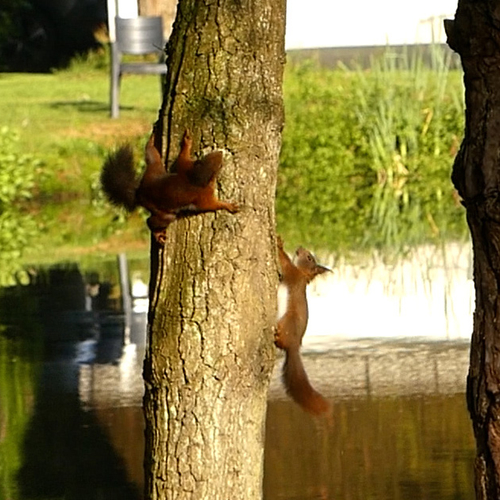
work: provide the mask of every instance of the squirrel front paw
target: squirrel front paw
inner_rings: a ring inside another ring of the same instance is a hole
[[[239,205],[235,203],[227,203],[227,209],[229,212],[233,214],[238,212],[240,209]]]
[[[285,350],[289,347],[288,336],[283,330],[280,324],[278,324],[275,332],[274,339],[275,346],[281,349]]]

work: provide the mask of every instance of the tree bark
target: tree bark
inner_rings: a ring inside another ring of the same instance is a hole
[[[267,391],[274,358],[273,338],[276,320],[277,270],[274,201],[277,169],[283,123],[282,80],[284,55],[285,0],[181,0],[167,50],[168,76],[161,113],[165,134],[164,157],[171,163],[179,151],[179,142],[185,128],[191,129],[194,152],[221,149],[224,153],[224,163],[219,179],[218,198],[240,204],[240,213],[233,215],[223,211],[178,220],[167,228],[167,244],[161,249],[152,239],[148,346],[144,367],[145,391],[146,447],[146,499],[261,499],[264,431]]]
[[[476,439],[475,486],[477,499],[500,499],[500,258],[500,205],[499,201],[500,157],[500,0],[460,0],[454,21],[444,21],[450,47],[460,54],[464,71],[466,110],[465,135],[454,164],[452,178],[466,208],[467,220],[470,228],[474,253],[474,278],[476,293],[476,302],[467,389],[467,400]]]

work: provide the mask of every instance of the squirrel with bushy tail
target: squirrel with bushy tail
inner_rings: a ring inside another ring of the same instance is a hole
[[[276,346],[285,351],[285,359],[282,371],[282,378],[287,394],[305,411],[316,416],[322,415],[330,417],[331,409],[329,402],[317,391],[312,387],[304,367],[300,353],[301,343],[306,330],[309,317],[306,290],[307,286],[315,277],[331,270],[327,267],[318,264],[313,254],[300,246],[296,251],[296,260],[294,264],[283,248],[283,241],[278,237],[278,253],[281,270],[281,281],[279,287],[279,293],[282,297],[285,306],[283,311],[278,311],[278,321],[275,342]]]
[[[156,124],[145,148],[145,159],[146,167],[141,179],[136,174],[133,151],[130,145],[124,145],[108,155],[101,172],[101,184],[104,192],[110,202],[131,212],[138,206],[142,206],[152,214],[147,220],[148,226],[159,243],[164,244],[166,227],[178,218],[210,211],[226,210],[233,214],[239,210],[238,205],[218,200],[214,193],[217,176],[222,166],[222,151],[213,151],[196,160],[191,159],[192,137],[188,130],[185,131],[181,141],[179,154],[168,172],[162,161],[160,149],[156,144],[161,144],[161,128]]]
[[[139,205],[151,212],[147,223],[155,238],[161,244],[165,244],[165,229],[178,218],[210,211],[226,210],[233,214],[239,210],[238,205],[217,199],[214,192],[217,177],[222,165],[222,151],[214,151],[196,160],[192,159],[192,137],[186,129],[181,141],[179,154],[168,172],[162,161],[161,154],[161,127],[156,124],[145,148],[145,170],[141,178],[136,175],[133,151],[130,145],[122,146],[108,156],[101,171],[101,183],[104,192],[111,203],[132,212]],[[296,252],[296,265],[283,250],[283,242],[279,238],[278,249],[282,275],[281,288],[286,294],[286,308],[278,320],[275,345],[285,351],[285,361],[283,367],[283,380],[287,393],[306,411],[315,415],[329,414],[330,406],[323,396],[312,387],[304,368],[300,354],[301,343],[308,323],[308,311],[306,289],[309,282],[317,276],[330,270],[326,267],[319,265],[311,253],[300,247]]]

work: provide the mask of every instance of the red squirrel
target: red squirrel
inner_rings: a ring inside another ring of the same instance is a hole
[[[192,138],[187,129],[182,138],[180,151],[169,172],[162,163],[161,155],[156,145],[159,139],[156,135],[159,127],[155,126],[145,149],[146,168],[141,179],[137,179],[134,167],[133,151],[130,145],[125,145],[109,155],[103,166],[101,174],[101,185],[109,201],[115,205],[123,207],[132,212],[139,204],[151,213],[147,223],[155,238],[160,244],[164,244],[166,227],[179,217],[223,209],[233,213],[239,211],[236,204],[223,202],[217,199],[214,193],[216,178],[222,164],[222,151],[214,151],[197,160],[191,159]]]
[[[279,315],[275,340],[275,345],[285,351],[285,361],[283,367],[282,378],[287,394],[300,406],[306,411],[314,415],[322,415],[330,412],[330,405],[323,396],[312,387],[305,371],[300,354],[301,343],[308,323],[308,307],[306,293],[306,287],[315,277],[331,270],[324,266],[318,265],[313,255],[302,247],[298,248],[296,252],[296,264],[294,264],[284,250],[282,240],[278,237],[278,250],[281,269],[281,279],[279,293],[284,293],[286,297],[286,308],[283,314]]]

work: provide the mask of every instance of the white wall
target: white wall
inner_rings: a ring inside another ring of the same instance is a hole
[[[382,337],[428,337],[436,340],[469,338],[471,334],[475,295],[472,277],[472,251],[469,245],[450,244],[444,249],[429,247],[420,248],[410,259],[400,260],[391,266],[378,259],[368,259],[359,265],[335,264],[333,274],[320,276],[308,287],[309,309],[309,322],[304,345],[322,341],[317,336],[327,336],[331,339]]]
[[[423,0],[415,1],[393,0],[353,0],[349,2],[342,2],[330,0],[288,0],[287,15],[286,49],[304,48],[399,44],[429,43],[433,41],[438,42],[445,42],[446,38],[442,26],[442,18],[453,18],[459,0]]]

